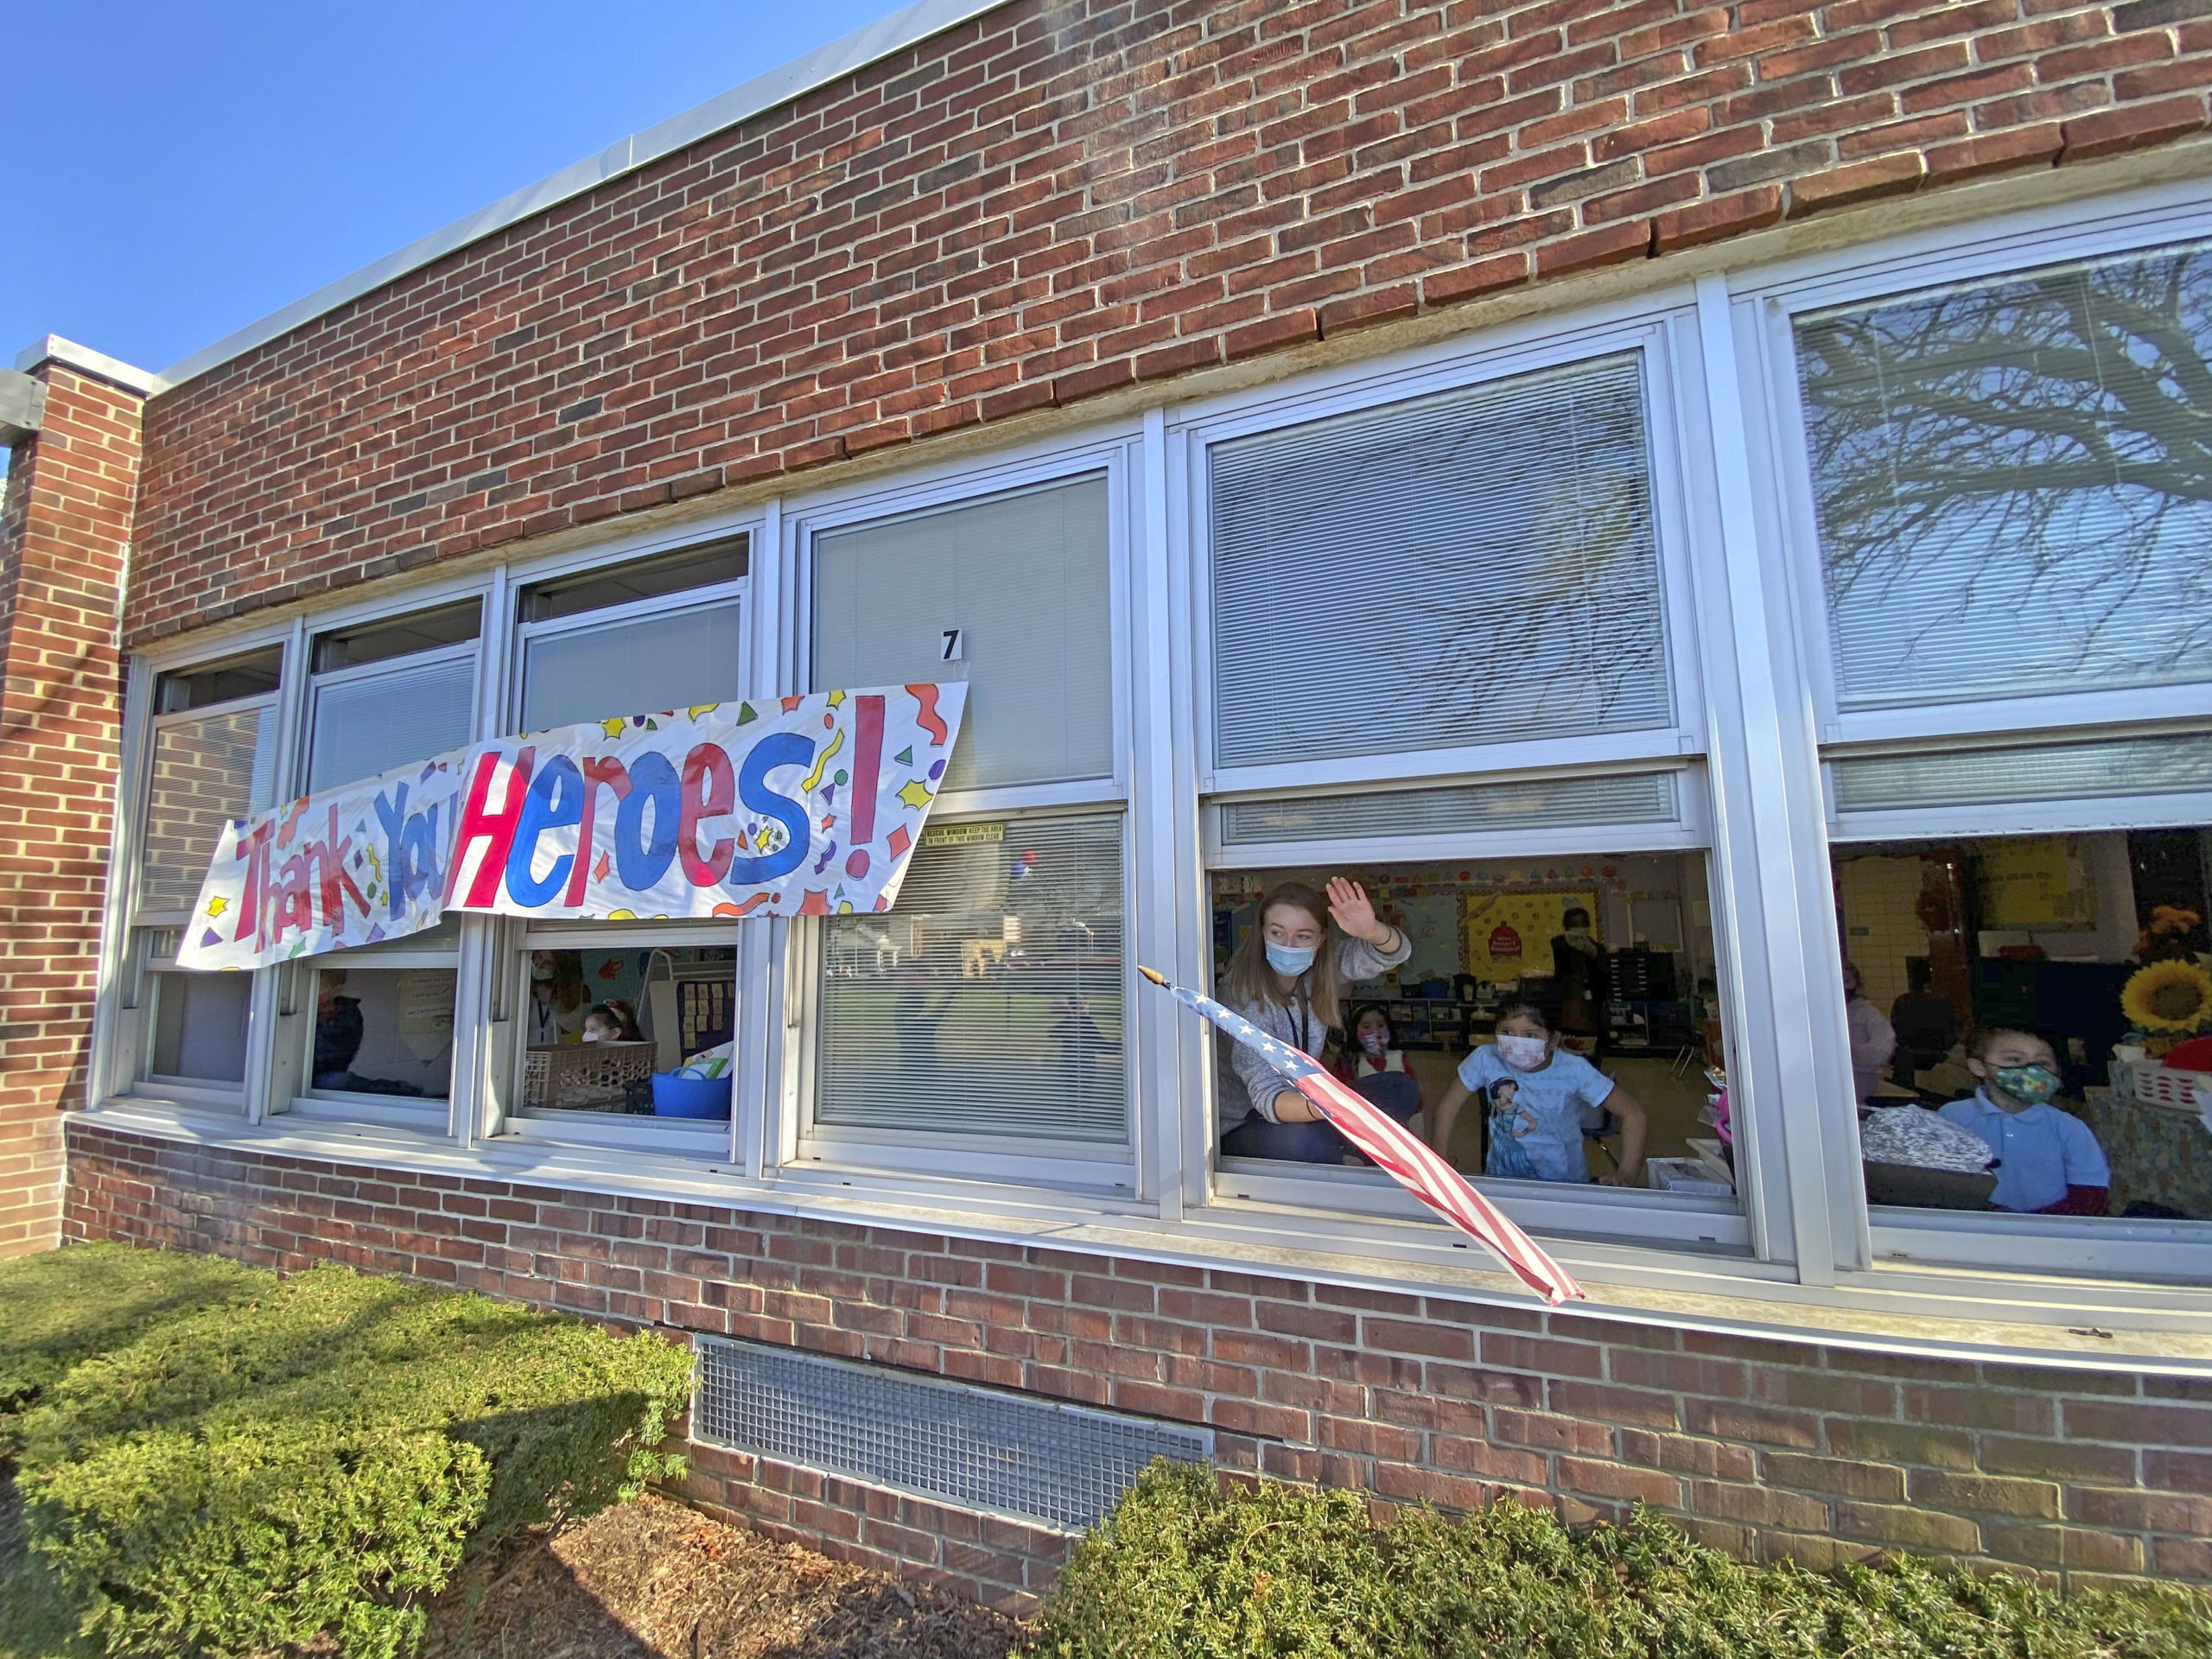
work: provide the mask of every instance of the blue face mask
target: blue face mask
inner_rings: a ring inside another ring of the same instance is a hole
[[[1265,944],[1265,955],[1269,966],[1275,971],[1285,976],[1296,976],[1306,971],[1315,960],[1317,950],[1314,947],[1289,947],[1268,940]]]

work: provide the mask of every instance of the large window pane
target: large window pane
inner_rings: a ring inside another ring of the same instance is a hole
[[[2212,830],[2191,828],[2058,835],[1964,836],[1840,846],[1834,855],[1835,895],[1847,957],[1844,980],[1868,1200],[1878,1206],[2212,1221],[2212,1153],[2196,1093],[2212,1085],[2212,981],[2203,920],[2212,900]]]
[[[1122,821],[1118,814],[937,825],[924,836],[893,912],[833,918],[826,924],[819,1027],[817,1121],[824,1125],[944,1135],[987,1135],[1066,1141],[1124,1143],[1128,1134],[1123,1034]]]
[[[1710,1199],[1734,1194],[1733,1147],[1707,1073],[1722,1064],[1721,1018],[1703,852],[1538,857],[1217,872],[1211,876],[1217,995],[1300,1046],[1472,1176],[1579,1185],[1601,1180]],[[1336,876],[1357,883],[1380,922],[1407,941],[1402,961],[1355,944],[1324,913],[1315,939],[1336,969],[1333,1009],[1324,977],[1309,972],[1269,1010],[1245,996],[1244,954],[1262,967],[1270,899],[1278,921],[1305,921],[1293,897],[1302,888],[1326,910],[1325,885]],[[1339,1169],[1365,1160],[1323,1122],[1268,1121],[1254,1090],[1273,1102],[1275,1075],[1218,1036],[1215,1040],[1220,1149],[1224,1157]],[[1505,1062],[1498,1037],[1533,1032],[1514,1011],[1532,1007],[1552,1042],[1545,1064],[1525,1071]]]
[[[149,989],[153,1002],[152,1036],[146,1068],[151,1077],[215,1084],[239,1084],[245,1077],[247,1026],[252,975],[240,972],[162,971],[148,974]]]
[[[944,783],[949,790],[1108,777],[1113,772],[1108,487],[1102,477],[944,512],[824,534],[816,539],[815,684],[821,688],[963,679],[970,686],[961,736]],[[957,655],[946,660],[946,633],[957,631]]]
[[[733,700],[742,693],[739,667],[741,604],[735,599],[629,620],[530,636],[524,643],[522,728],[526,731]]]
[[[308,788],[310,791],[365,779],[462,747],[470,740],[475,665],[473,655],[410,669],[403,667],[369,677],[316,685],[314,696]]]
[[[2212,620],[2204,548],[2212,532],[2212,249],[2182,248],[1950,287],[1801,320],[1797,340],[1840,706],[1847,709],[2170,683],[2212,676]]]
[[[671,945],[537,950],[526,953],[523,1020],[525,1046],[520,1095],[525,1116],[582,1112],[624,1117],[728,1119],[732,1090],[729,1065],[738,1019],[734,947]],[[715,1075],[678,1077],[684,1067]]]
[[[450,1094],[456,972],[451,969],[321,968],[316,975],[316,1019],[309,1084],[316,1090],[418,1099],[444,1099]]]
[[[195,717],[167,719],[153,728],[137,900],[142,912],[186,910],[193,906],[226,823],[267,804],[273,787],[276,722],[273,711],[262,705],[222,709]]]
[[[1664,728],[1675,717],[1665,648],[1640,353],[1625,354],[1219,444],[1211,453],[1217,761],[1230,766]]]

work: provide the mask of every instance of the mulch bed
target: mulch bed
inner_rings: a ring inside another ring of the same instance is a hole
[[[551,1538],[524,1538],[440,1599],[425,1659],[1004,1659],[1023,1643],[1021,1623],[967,1602],[714,1521],[668,1500],[649,1497],[608,1510]]]

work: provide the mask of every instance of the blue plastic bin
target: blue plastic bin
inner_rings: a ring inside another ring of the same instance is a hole
[[[657,1072],[652,1078],[655,1116],[693,1119],[728,1119],[731,1114],[732,1079],[728,1075],[716,1078],[695,1078]]]

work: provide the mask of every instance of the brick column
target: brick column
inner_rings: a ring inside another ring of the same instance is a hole
[[[143,393],[49,353],[29,369],[46,393],[35,428],[14,427],[4,511],[0,511],[0,1258],[50,1248],[59,1242],[63,1152],[60,1112],[84,1103],[120,728],[118,612],[138,480]]]

